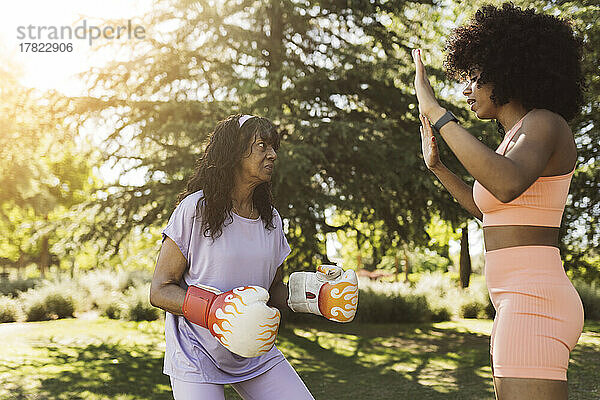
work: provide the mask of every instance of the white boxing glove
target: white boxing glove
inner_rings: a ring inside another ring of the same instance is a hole
[[[288,300],[288,306],[295,312],[303,312],[316,314],[337,322],[351,322],[356,314],[358,302],[358,279],[353,269],[344,271],[341,267],[334,265],[319,265],[316,273],[308,272],[295,272],[290,275],[288,286],[289,293]]]
[[[225,347],[233,353],[246,357],[256,357],[269,351],[274,344],[280,321],[280,312],[275,308],[267,306],[269,294],[267,290],[258,286],[249,286],[239,287],[223,293],[217,289],[206,286],[188,286],[182,310],[185,317],[192,322],[208,329],[215,338]]]

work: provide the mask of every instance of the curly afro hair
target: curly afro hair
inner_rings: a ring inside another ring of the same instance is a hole
[[[547,109],[559,114],[569,122],[577,113],[583,101],[583,77],[580,63],[582,56],[582,40],[574,34],[570,25],[566,20],[553,16],[537,13],[532,9],[522,9],[511,3],[504,3],[501,8],[487,5],[479,9],[468,23],[455,29],[446,44],[446,58],[444,64],[449,77],[465,81],[471,71],[478,70],[481,74],[478,83],[482,84],[487,82],[493,84],[492,101],[499,106],[514,100],[521,102],[527,109],[540,108]]]

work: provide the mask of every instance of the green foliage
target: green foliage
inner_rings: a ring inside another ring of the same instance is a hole
[[[72,122],[72,110],[68,108],[66,98],[55,92],[44,92],[24,87],[19,83],[16,66],[12,64],[12,58],[4,54],[0,58],[0,128],[0,231],[0,257],[8,259],[21,268],[31,263],[38,264],[43,275],[48,266],[60,264],[59,257],[68,258],[78,246],[73,239],[82,231],[78,224],[80,215],[69,210],[89,198],[95,183],[91,173],[92,161],[76,142]],[[63,228],[70,225],[70,229]]]
[[[124,307],[122,304],[122,299],[116,297],[112,297],[104,306],[100,306],[100,310],[102,311],[101,315],[105,316],[110,319],[122,319],[125,315],[124,311]]]
[[[376,221],[366,222],[353,220],[350,212],[339,213],[336,211],[330,218],[332,225],[346,227],[337,231],[336,239],[339,244],[337,257],[342,259],[342,265],[371,270],[383,270],[387,272],[399,273],[404,271],[407,260],[412,272],[419,272],[439,270],[446,270],[450,264],[449,256],[448,239],[457,236],[452,231],[451,225],[442,221],[438,217],[434,217],[427,227],[425,232],[429,238],[429,242],[421,246],[409,246],[397,238],[390,239],[382,221]]]
[[[402,282],[374,282],[361,279],[360,283],[359,310],[356,317],[359,322],[405,322],[444,321],[456,318],[493,318],[495,312],[489,298],[483,277],[475,275],[469,288],[461,289],[456,277],[452,278],[450,274],[437,271],[411,275],[417,279],[414,284]]]
[[[583,281],[578,280],[573,283],[582,301],[584,309],[585,319],[600,320],[600,287],[595,283],[589,284]]]
[[[44,287],[32,289],[20,294],[19,299],[22,302],[27,321],[38,321],[73,317],[75,312],[76,302],[68,285],[47,283]]]
[[[27,321],[36,321],[67,318],[72,317],[77,313],[88,311],[89,309],[88,299],[85,292],[82,292],[76,282],[62,276],[62,279],[50,281],[43,281],[43,283],[33,288],[19,294],[18,298],[23,306]]]
[[[152,277],[148,271],[136,270],[125,270],[97,269],[81,273],[76,278],[77,282],[92,294],[97,288],[100,292],[109,291],[124,292],[130,288],[149,283]]]
[[[48,312],[52,319],[58,319],[63,318],[72,317],[75,309],[74,302],[72,298],[61,293],[52,293],[48,294],[44,300],[46,307],[47,312]]]
[[[459,315],[463,318],[474,318],[485,317],[485,305],[475,300],[470,301],[466,302],[461,305]]]
[[[450,309],[446,307],[442,306],[440,306],[430,305],[431,317],[431,321],[433,322],[437,322],[450,321],[452,318],[452,313]]]
[[[251,4],[217,1],[211,8],[197,2],[193,8],[188,1],[162,0],[144,18],[149,26],[159,26],[167,20],[173,29],[140,44],[133,41],[119,44],[131,50],[132,60],[113,63],[89,74],[90,96],[73,102],[82,121],[100,116],[115,122],[109,135],[100,143],[107,162],[125,167],[129,171],[145,171],[145,179],[129,185],[126,179],[108,183],[87,206],[99,208],[90,236],[101,240],[107,250],[116,250],[135,226],[163,225],[171,213],[177,193],[181,191],[216,122],[230,114],[241,112],[266,116],[277,122],[285,133],[272,183],[277,206],[284,218],[293,250],[287,267],[294,269],[314,268],[314,264],[325,260],[325,235],[340,228],[326,219],[328,210],[348,211],[351,221],[362,221],[361,234],[368,235],[373,225],[382,231],[375,245],[377,262],[394,243],[427,244],[425,229],[433,209],[427,204],[453,204],[426,172],[419,154],[420,142],[415,98],[410,85],[413,70],[410,52],[423,28],[405,11],[425,8],[410,2],[379,1],[355,3],[310,1],[302,3],[270,1]],[[391,24],[403,27],[396,33]]]
[[[38,292],[31,290],[22,295],[21,298],[22,303],[26,321],[38,321],[49,320],[50,316],[47,310],[45,302],[45,298]]]
[[[401,295],[397,293],[383,293],[370,289],[360,291],[360,299],[359,308],[355,317],[357,322],[366,323],[394,323],[417,322],[423,322],[432,320],[431,316],[425,296],[421,295],[407,294]]]
[[[413,288],[408,284],[399,282],[395,283],[370,282],[362,279],[359,284],[360,289],[359,300],[359,306],[356,318],[358,322],[389,323],[439,321],[451,317],[451,312],[447,306],[438,303],[433,305],[429,302],[426,294]]]
[[[76,278],[77,284],[85,295],[86,301],[89,303],[87,309],[96,309],[110,318],[118,318],[125,317],[125,312],[127,308],[124,302],[124,296],[127,291],[137,287],[146,285],[151,281],[151,276],[148,271],[134,270],[121,270],[100,269],[79,273]]]
[[[24,278],[26,279],[4,280],[0,280],[0,295],[13,297],[17,297],[21,293],[33,288],[40,284],[40,280],[36,278]]]
[[[161,313],[159,309],[151,305],[149,301],[149,292],[150,285],[146,284],[138,287],[133,287],[129,289],[124,298],[124,302],[126,306],[125,317],[131,321],[150,321],[159,319]]]
[[[149,271],[133,271],[96,270],[85,273],[78,273],[75,279],[63,274],[55,280],[46,281],[26,291],[17,290],[29,286],[24,283],[39,282],[30,280],[9,282],[4,286],[15,298],[16,303],[22,308],[26,321],[36,321],[66,318],[92,311],[97,312],[112,319],[123,319],[135,321],[155,320],[161,317],[161,311],[149,304],[149,288],[151,277]],[[6,309],[12,308],[13,303],[7,303]],[[0,296],[4,300],[8,296]]]
[[[21,314],[22,312],[20,304],[16,299],[10,297],[4,296],[0,296],[0,323],[11,322],[15,322],[21,319]]]

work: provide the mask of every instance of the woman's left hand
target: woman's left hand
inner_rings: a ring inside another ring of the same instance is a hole
[[[431,121],[437,121],[447,111],[442,107],[438,103],[433,90],[428,79],[424,65],[421,59],[421,49],[414,49],[412,52],[412,56],[415,63],[415,77],[414,84],[417,98],[419,105],[419,112]]]

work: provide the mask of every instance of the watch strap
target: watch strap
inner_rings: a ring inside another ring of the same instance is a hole
[[[457,122],[459,121],[457,117],[450,111],[446,111],[446,113],[441,117],[438,120],[433,126],[433,129],[437,132],[439,132],[441,128],[449,122],[453,121]]]

